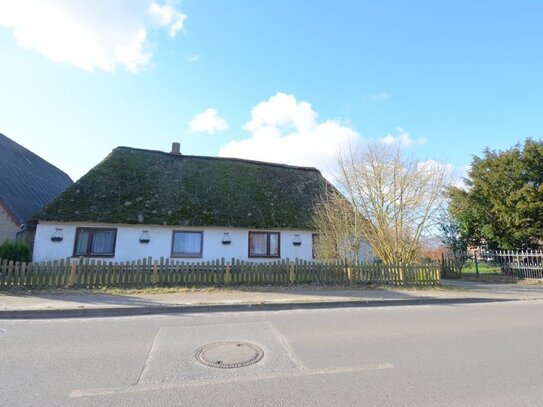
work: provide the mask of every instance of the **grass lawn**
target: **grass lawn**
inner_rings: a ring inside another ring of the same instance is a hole
[[[500,268],[501,267],[485,263],[478,263],[479,274],[492,275],[492,274],[496,275],[500,274]],[[467,262],[463,268],[462,271],[463,274],[476,274],[476,268],[474,262]]]
[[[500,266],[495,265],[482,262],[478,262],[479,278],[477,275],[474,261],[467,261],[462,270],[462,279],[470,281],[475,281],[487,283],[516,283],[520,280],[514,277],[501,275],[501,271]]]

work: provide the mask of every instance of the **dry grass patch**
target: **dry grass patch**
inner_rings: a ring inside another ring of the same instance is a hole
[[[195,293],[224,293],[249,292],[292,293],[292,294],[303,293],[308,290],[313,291],[319,291],[324,293],[338,291],[406,291],[451,290],[454,288],[439,285],[417,286],[394,286],[371,284],[331,284],[309,283],[310,284],[266,285],[258,285],[254,286],[248,285],[221,287],[144,287],[140,288],[104,287],[95,289],[75,288],[28,289],[17,287],[13,287],[7,290],[1,290],[0,295],[4,295],[37,296],[41,295],[52,296],[77,296],[102,294],[107,295],[153,295],[172,294]]]

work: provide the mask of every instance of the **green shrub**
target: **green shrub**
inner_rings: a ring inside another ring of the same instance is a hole
[[[29,246],[22,242],[18,242],[6,241],[0,245],[0,259],[5,260],[3,259],[24,262],[31,262],[31,250]]]

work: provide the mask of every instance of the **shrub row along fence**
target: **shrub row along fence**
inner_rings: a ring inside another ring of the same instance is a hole
[[[342,261],[326,262],[291,261],[285,260],[262,263],[234,260],[227,262],[223,259],[204,262],[185,262],[163,258],[154,261],[150,258],[128,262],[109,262],[86,258],[76,259],[69,259],[46,262],[23,263],[4,260],[0,262],[0,289],[15,287],[40,288],[78,287],[83,288],[114,287],[179,286],[210,286],[276,284],[282,285],[296,283],[348,283],[406,285],[431,285],[439,283],[442,268],[442,264],[437,263],[389,265],[374,263],[360,263],[348,264]]]

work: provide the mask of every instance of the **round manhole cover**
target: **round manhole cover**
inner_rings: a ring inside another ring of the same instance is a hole
[[[227,369],[243,367],[256,363],[262,359],[264,355],[264,351],[259,347],[251,343],[236,341],[230,341],[226,342],[218,342],[205,345],[197,349],[195,356],[198,361],[208,366]]]

